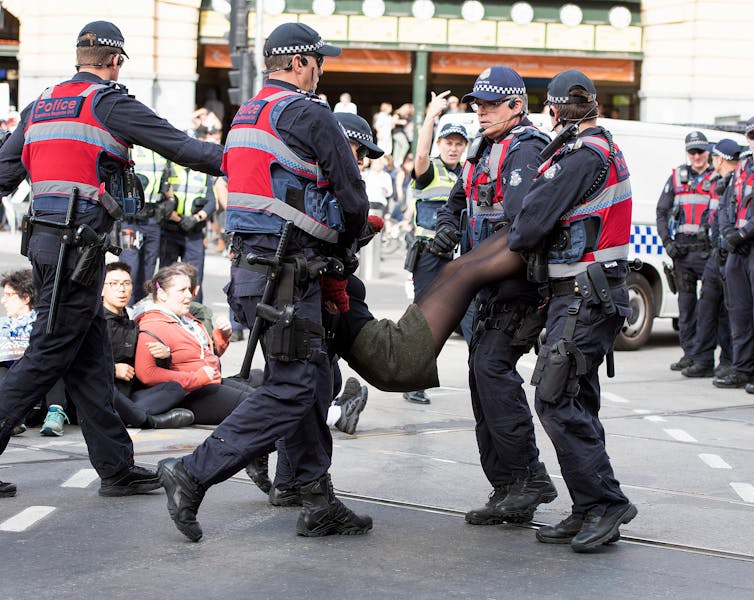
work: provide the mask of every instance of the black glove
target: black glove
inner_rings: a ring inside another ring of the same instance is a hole
[[[687,255],[687,248],[679,245],[673,241],[664,244],[665,251],[671,259],[675,259]]]
[[[447,257],[451,257],[454,249],[461,237],[459,232],[453,227],[449,225],[446,225],[437,230],[429,248],[429,251],[439,256]]]
[[[741,255],[748,255],[750,249],[748,243],[738,230],[732,229],[724,236],[723,245],[724,249],[729,252]]]
[[[192,232],[198,224],[199,222],[197,218],[193,216],[182,216],[179,225],[180,228],[183,232],[188,233]]]

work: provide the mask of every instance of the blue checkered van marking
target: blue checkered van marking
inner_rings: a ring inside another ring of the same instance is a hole
[[[654,255],[659,256],[664,254],[664,249],[659,235],[658,235],[656,226],[650,225],[632,225],[632,232],[630,238],[630,248],[632,253],[638,255]]]

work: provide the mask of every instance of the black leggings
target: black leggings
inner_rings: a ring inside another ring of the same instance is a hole
[[[186,395],[183,401],[182,406],[192,411],[195,416],[195,424],[208,425],[218,425],[237,407],[245,396],[252,392],[253,388],[241,379],[224,377],[221,384],[209,384]]]

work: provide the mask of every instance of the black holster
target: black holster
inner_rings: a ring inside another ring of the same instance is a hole
[[[674,294],[678,293],[674,269],[672,266],[667,263],[663,262],[663,268],[664,272],[667,282],[669,290]]]
[[[425,250],[428,243],[425,239],[415,238],[408,249],[404,263],[404,269],[409,272],[413,273],[415,269],[421,253]]]

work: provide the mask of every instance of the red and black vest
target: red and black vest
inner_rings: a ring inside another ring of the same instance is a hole
[[[563,157],[570,152],[586,149],[597,155],[607,170],[607,174],[602,183],[592,190],[575,206],[561,216],[552,238],[553,242],[548,253],[548,270],[550,278],[572,277],[586,270],[589,265],[595,262],[607,263],[619,260],[627,260],[631,230],[632,198],[628,169],[622,154],[616,145],[611,152],[610,143],[604,136],[591,135],[578,138],[575,142],[566,146],[540,167],[538,176],[545,174]]]
[[[754,160],[750,157],[737,167],[733,182],[735,198],[735,220],[734,224],[736,228],[742,228],[747,224],[751,217],[751,209],[752,195],[754,191]]]
[[[281,234],[285,221],[292,221],[296,227],[316,238],[331,243],[337,242],[339,232],[344,230],[342,213],[318,164],[302,158],[287,146],[277,131],[277,124],[280,116],[287,106],[296,101],[306,101],[302,93],[273,86],[264,86],[259,93],[241,106],[232,123],[226,142],[222,165],[223,170],[228,176],[228,194],[226,214],[226,232]]]
[[[33,105],[24,133],[25,139],[21,160],[30,176],[33,202],[32,207],[36,210],[65,211],[74,188],[78,188],[78,198],[98,205],[100,191],[104,190],[104,184],[100,179],[98,168],[100,158],[104,154],[126,166],[129,162],[129,144],[113,136],[96,117],[93,110],[94,101],[98,94],[113,92],[111,86],[84,81],[70,81],[46,89]]]
[[[674,209],[679,206],[681,218],[674,229],[676,233],[695,235],[699,230],[702,224],[702,216],[709,204],[711,190],[714,186],[712,179],[714,175],[714,170],[710,169],[684,183],[685,178],[681,176],[681,170],[685,168],[691,171],[689,167],[683,166],[673,170],[672,177],[674,188]]]

